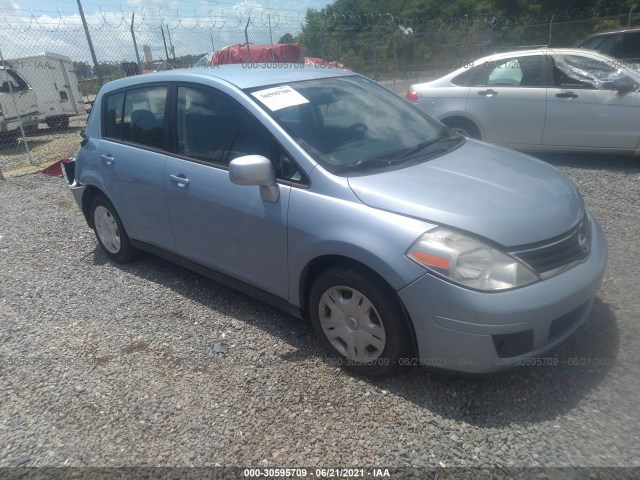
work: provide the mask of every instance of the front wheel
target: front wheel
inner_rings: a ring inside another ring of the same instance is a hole
[[[90,210],[96,236],[101,246],[107,255],[114,260],[120,263],[126,263],[134,259],[138,251],[131,244],[128,236],[115,209],[109,200],[104,195],[97,195],[92,202]]]
[[[461,118],[452,118],[450,119],[446,119],[442,121],[442,122],[454,131],[465,137],[480,140],[481,136],[480,132],[478,128],[474,123],[469,120]]]
[[[353,268],[340,266],[327,269],[318,276],[311,289],[309,300],[309,312],[312,323],[323,345],[341,365],[356,373],[371,376],[381,376],[390,374],[396,369],[410,350],[410,340],[403,311],[393,291],[380,280]]]

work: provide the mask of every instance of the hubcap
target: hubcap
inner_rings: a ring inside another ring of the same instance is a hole
[[[379,358],[384,349],[386,340],[385,330],[381,318],[376,309],[368,298],[356,289],[344,286],[335,286],[325,291],[320,300],[319,309],[320,322],[324,334],[335,349],[349,359],[361,363],[367,363]]]
[[[98,206],[94,212],[94,221],[97,234],[102,244],[110,253],[117,254],[120,250],[121,244],[121,240],[117,224],[111,212],[105,206]]]
[[[453,127],[452,130],[457,133],[464,136],[465,137],[470,138],[470,136],[468,132],[463,128],[459,127]]]

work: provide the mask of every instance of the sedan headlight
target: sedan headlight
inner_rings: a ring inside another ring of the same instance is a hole
[[[518,287],[536,282],[540,279],[531,269],[514,258],[474,238],[440,227],[438,227],[423,234],[409,249],[406,253],[407,257],[424,267],[460,285],[471,288],[488,291],[501,290]]]

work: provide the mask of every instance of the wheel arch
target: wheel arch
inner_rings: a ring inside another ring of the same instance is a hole
[[[393,295],[394,300],[400,307],[403,313],[403,319],[408,329],[411,340],[411,353],[417,355],[418,351],[418,347],[416,335],[412,320],[401,299],[394,288],[389,284],[382,275],[364,263],[349,257],[338,254],[324,254],[313,259],[306,264],[301,273],[299,284],[299,292],[300,308],[303,318],[309,319],[309,306],[308,301],[313,283],[320,273],[332,267],[339,266],[352,268],[368,276],[373,277],[379,282],[383,284]]]
[[[93,229],[94,227],[93,219],[90,211],[91,205],[95,197],[99,195],[102,195],[108,198],[106,194],[99,188],[93,185],[88,185],[85,190],[82,197],[82,211],[89,227]]]
[[[446,115],[439,120],[446,125],[447,125],[451,122],[457,121],[467,123],[476,129],[480,137],[479,140],[485,139],[485,133],[482,128],[479,122],[474,118],[466,114],[457,113],[452,115]]]

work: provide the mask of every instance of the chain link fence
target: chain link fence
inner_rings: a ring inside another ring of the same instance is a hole
[[[513,18],[401,19],[387,14],[342,16],[236,8],[226,11],[194,12],[189,16],[136,13],[122,11],[93,13],[86,16],[86,32],[79,13],[23,16],[0,11],[0,177],[36,171],[66,156],[73,156],[79,145],[79,135],[100,86],[108,81],[130,75],[176,68],[191,67],[204,57],[225,46],[236,44],[266,44],[300,42],[305,56],[336,62],[376,80],[402,94],[411,83],[434,79],[489,53],[529,46],[571,46],[593,31],[640,24],[640,16],[631,12],[598,12],[588,15],[578,12],[567,12],[539,17]]]

